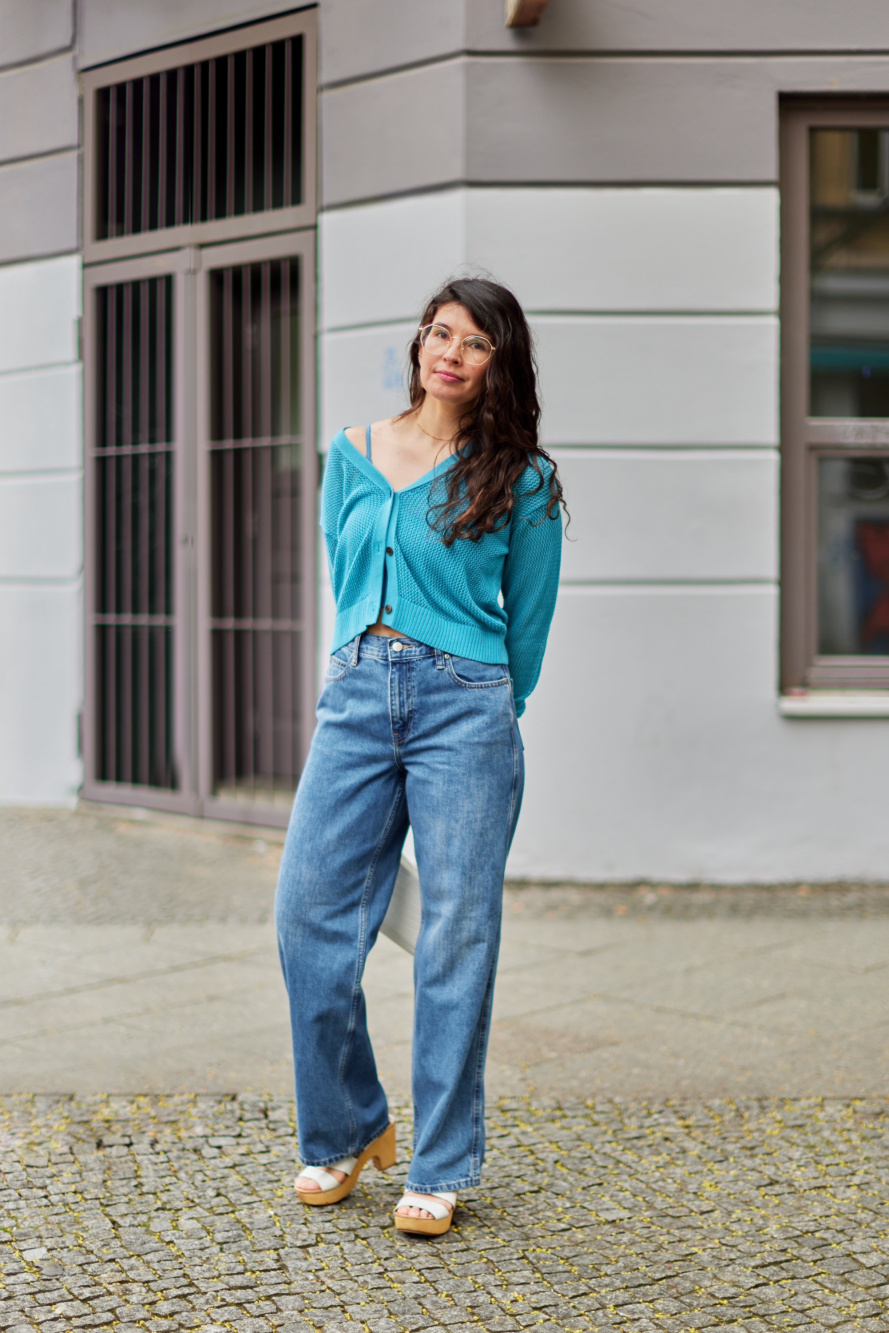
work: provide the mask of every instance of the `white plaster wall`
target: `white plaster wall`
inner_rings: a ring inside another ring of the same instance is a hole
[[[749,881],[889,876],[889,826],[881,811],[889,727],[883,720],[789,720],[778,713],[778,227],[776,190],[755,188],[457,189],[322,214],[322,441],[341,427],[389,414],[404,405],[398,374],[422,299],[452,270],[481,267],[512,286],[529,312],[538,341],[546,443],[560,464],[573,517],[557,611],[540,685],[522,722],[529,768],[526,801],[511,859],[511,873],[531,877]]]
[[[7,803],[61,803],[73,801],[82,778],[77,749],[77,714],[82,700],[82,489],[81,372],[77,357],[77,320],[80,314],[80,262],[76,256],[0,267],[0,618],[5,630],[0,638],[0,801]]]

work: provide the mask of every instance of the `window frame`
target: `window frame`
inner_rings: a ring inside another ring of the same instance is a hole
[[[889,96],[859,98],[782,98],[780,127],[781,289],[781,645],[780,686],[783,693],[805,690],[889,690],[889,656],[828,656],[819,654],[817,639],[817,471],[820,458],[857,456],[863,453],[889,460],[889,419],[809,417],[809,131],[813,128],[838,129],[889,128]]]
[[[269,827],[285,827],[290,813],[268,803],[228,800],[214,794],[212,774],[212,682],[209,664],[209,508],[207,283],[213,268],[288,256],[300,258],[301,391],[303,400],[301,524],[303,636],[298,751],[304,763],[314,725],[317,619],[317,573],[316,508],[319,462],[316,444],[316,188],[317,9],[311,8],[99,67],[80,75],[84,98],[83,243],[83,320],[85,485],[84,508],[85,562],[83,781],[81,793],[86,800]],[[167,274],[173,277],[173,557],[174,563],[173,742],[178,781],[175,789],[120,783],[98,778],[97,731],[96,578],[99,505],[96,462],[97,398],[97,290],[105,286]],[[97,141],[95,108],[98,91],[113,84],[299,35],[303,37],[302,120],[303,202],[297,206],[96,240]]]
[[[317,80],[317,11],[313,7],[278,19],[249,25],[82,72],[80,76],[84,113],[83,262],[98,263],[120,258],[265,235],[315,225],[317,206],[316,102]],[[299,205],[136,233],[121,237],[96,239],[98,208],[98,153],[96,104],[98,91],[119,83],[244,50],[292,36],[303,37],[304,75],[302,82],[302,128],[303,202]]]

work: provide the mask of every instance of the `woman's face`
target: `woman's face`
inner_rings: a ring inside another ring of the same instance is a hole
[[[465,308],[454,302],[439,307],[429,322],[444,326],[452,336],[448,345],[443,338],[430,337],[425,345],[419,346],[419,365],[420,381],[427,394],[445,404],[462,409],[470,407],[480,395],[490,361],[480,366],[469,364],[465,359],[462,348],[462,340],[467,337],[482,335],[490,339],[490,335],[476,325]]]

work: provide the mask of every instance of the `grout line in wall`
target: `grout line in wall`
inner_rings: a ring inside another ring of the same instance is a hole
[[[543,48],[516,50],[487,50],[467,47],[342,78],[319,84],[319,93],[327,93],[364,85],[420,70],[470,61],[508,62],[555,61],[565,64],[574,63],[597,64],[622,61],[626,63],[681,62],[692,64],[746,64],[766,61],[807,60],[819,62],[843,60],[856,61],[885,57],[889,50],[880,48],[811,50],[717,50],[585,49]]]
[[[745,310],[725,309],[680,310],[664,309],[582,309],[564,310],[556,309],[544,310],[525,307],[525,313],[529,320],[540,319],[578,319],[673,320],[681,319],[692,321],[701,319],[746,320],[777,320],[779,313],[777,308]],[[416,313],[388,320],[360,322],[351,324],[322,326],[319,331],[322,335],[347,333],[389,328],[402,324],[414,324]]]
[[[6,269],[36,265],[61,259],[73,259],[80,263],[82,258],[80,250],[68,248],[57,252],[44,252],[34,255],[28,255],[0,260],[0,272]]]
[[[759,444],[749,444],[709,442],[705,444],[671,443],[653,444],[586,443],[568,444],[564,443],[546,442],[545,447],[552,454],[564,453],[573,457],[585,455],[625,459],[639,455],[649,458],[653,456],[666,456],[674,459],[677,454],[689,459],[697,459],[705,454],[725,460],[727,456],[735,455],[746,458],[751,455],[779,457],[780,447],[777,443]]]
[[[325,214],[385,203],[389,201],[442,193],[459,189],[472,190],[490,190],[533,189],[541,192],[563,189],[581,190],[611,189],[615,190],[666,189],[697,191],[765,189],[778,193],[778,178],[724,179],[691,180],[675,178],[641,179],[582,178],[572,179],[534,179],[474,180],[464,177],[457,177],[431,185],[412,186],[333,202],[323,201],[318,216],[320,221]]]
[[[0,588],[38,588],[45,587],[49,588],[62,587],[76,589],[82,585],[82,566],[74,574],[51,576],[8,576],[0,575]]]
[[[0,383],[7,379],[19,378],[73,368],[80,369],[83,363],[78,359],[65,360],[67,361],[52,362],[7,369],[0,371]]]
[[[778,578],[744,579],[678,579],[645,579],[581,580],[561,579],[559,589],[568,593],[596,592],[633,593],[645,592],[668,593],[675,591],[688,592],[708,592],[719,589],[734,593],[748,591],[753,592],[778,591],[780,587]]]
[[[76,156],[79,152],[79,144],[75,144],[26,154],[19,157],[0,160],[0,172],[6,169],[10,169],[36,161],[44,161],[48,159],[57,157]]]
[[[54,467],[45,469],[11,470],[0,467],[0,485],[6,481],[46,480],[52,478],[61,478],[82,477],[84,473],[84,468],[82,462],[79,466],[67,467]]]
[[[75,51],[73,44],[42,53],[36,57],[29,57],[19,61],[14,61],[0,65],[0,77],[8,73],[38,67],[65,55],[70,55],[73,62]]]

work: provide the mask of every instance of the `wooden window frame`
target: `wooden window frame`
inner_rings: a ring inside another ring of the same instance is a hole
[[[813,418],[808,415],[809,393],[809,133],[812,128],[848,129],[889,128],[889,96],[862,98],[782,98],[780,133],[781,264],[781,688],[784,693],[805,690],[889,691],[889,657],[825,656],[817,652],[817,460],[866,454],[889,459],[889,419],[845,419]]]

